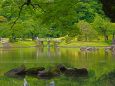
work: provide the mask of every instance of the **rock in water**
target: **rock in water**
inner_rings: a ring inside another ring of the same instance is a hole
[[[12,75],[16,74],[20,75],[21,74],[25,74],[25,66],[23,64],[21,67],[14,69],[11,70],[4,74],[5,75],[11,75],[14,74]]]
[[[98,48],[94,47],[89,47],[85,49],[88,51],[93,51],[100,50]]]
[[[81,51],[85,51],[86,50],[86,46],[82,46],[80,49]]]
[[[25,76],[25,66],[23,64],[21,67],[14,69],[11,70],[4,74],[6,76],[17,78],[24,78]]]
[[[39,71],[42,71],[46,69],[43,67],[39,67],[37,68],[31,68],[26,71],[27,74],[29,75],[34,74],[38,74]]]
[[[67,76],[71,76],[78,77],[87,76],[88,74],[88,73],[87,69],[83,68],[83,69],[72,68],[68,68],[65,72],[66,77]]]
[[[39,71],[38,74],[38,78],[41,79],[49,79],[59,76],[57,73],[49,71]]]
[[[64,64],[60,64],[55,67],[58,69],[60,69],[61,72],[65,72],[67,69],[65,65]]]
[[[59,70],[61,69],[55,68],[54,69],[50,69],[49,71],[54,72],[60,75],[61,74],[63,73]]]

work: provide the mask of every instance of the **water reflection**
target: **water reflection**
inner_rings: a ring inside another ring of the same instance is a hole
[[[22,86],[30,86],[27,82],[27,81],[24,77],[24,85]]]
[[[56,55],[60,56],[61,54],[61,53],[58,48],[51,48],[49,47],[45,49],[43,48],[36,48],[36,55],[37,57],[42,55],[45,56],[49,56],[47,57],[54,56],[58,56]],[[52,50],[53,50],[53,51],[52,52]]]
[[[53,80],[52,83],[51,81],[49,86],[55,86],[55,84]]]
[[[2,83],[2,85],[0,85],[0,86],[20,86],[24,86],[24,84],[27,84],[31,86],[115,86],[115,81],[114,83],[115,79],[115,72],[111,72],[107,74],[105,74],[101,76],[98,78],[94,75],[96,74],[92,74],[91,75],[92,71],[89,76],[90,77],[84,78],[76,78],[78,77],[74,78],[68,77],[63,76],[63,77],[56,79],[46,81],[48,80],[41,80],[43,81],[39,80],[35,80],[37,79],[27,77],[26,80],[27,78],[26,82],[22,80],[23,81],[19,81],[14,79],[4,78],[0,79],[0,84]],[[6,81],[3,81],[4,80]]]
[[[30,86],[50,86],[51,82],[54,81],[54,86],[115,86],[115,80],[114,76],[115,74],[113,69],[115,68],[115,52],[111,53],[112,52],[105,52],[105,49],[93,52],[81,52],[79,48],[14,48],[10,49],[10,48],[8,49],[0,49],[0,86],[20,86],[24,85],[24,81],[22,80],[17,80],[20,79],[26,78]],[[86,68],[87,68],[89,72],[89,76],[87,77],[75,77],[77,78],[63,76],[59,77],[49,80],[42,80],[35,78],[27,76],[23,77],[14,76],[16,78],[10,78],[3,76],[5,72],[6,72],[23,64],[28,68],[35,67],[39,67],[43,66],[47,69],[46,70],[56,67],[55,66],[60,63],[64,63],[67,67]],[[18,79],[14,79],[17,78],[18,77]]]

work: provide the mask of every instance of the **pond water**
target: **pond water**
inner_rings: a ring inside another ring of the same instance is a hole
[[[109,52],[105,52],[105,50],[103,49],[98,50],[100,51],[90,52],[83,52],[78,48],[55,48],[57,49],[51,48],[20,48],[2,49],[1,47],[0,52],[0,86],[23,86],[24,84],[24,79],[20,80],[15,78],[11,78],[4,76],[4,73],[12,69],[20,66],[23,64],[27,67],[25,68],[40,67],[45,67],[47,71],[48,70],[56,67],[57,64],[63,64],[67,66],[67,67],[86,68],[87,68],[88,72],[89,72],[87,77],[70,77],[62,76],[48,80],[42,80],[32,77],[27,76],[25,77],[30,86],[54,86],[49,83],[53,81],[55,84],[55,86],[115,86],[115,56],[113,55]]]

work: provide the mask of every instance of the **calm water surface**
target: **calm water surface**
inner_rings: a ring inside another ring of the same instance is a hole
[[[115,55],[114,55],[109,52],[105,52],[104,49],[100,49],[99,51],[91,52],[83,52],[78,48],[56,48],[58,49],[50,48],[51,49],[47,48],[42,49],[40,48],[14,48],[10,49],[0,49],[0,86],[23,86],[24,82],[23,78],[22,80],[20,80],[15,78],[11,78],[4,76],[4,73],[14,68],[18,67],[23,64],[27,67],[26,68],[36,67],[40,67],[42,66],[46,68],[46,70],[48,70],[54,68],[58,64],[64,63],[67,67],[86,68],[87,68],[89,73],[87,77],[69,77],[63,76],[59,77],[49,80],[42,80],[35,78],[27,76],[25,77],[30,85],[31,86],[51,86],[48,84],[54,80],[55,86],[115,86]]]

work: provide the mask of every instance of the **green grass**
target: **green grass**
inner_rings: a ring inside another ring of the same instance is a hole
[[[26,39],[23,41],[17,40],[17,41],[13,43],[9,42],[8,44],[12,47],[27,47],[36,46],[37,42],[38,41],[33,41],[30,39]],[[47,44],[46,40],[43,44],[44,44],[44,47],[47,47],[48,42]],[[50,44],[50,46],[53,46],[54,45],[52,41]]]
[[[1,41],[0,43],[0,47],[2,47]]]
[[[27,41],[20,41],[12,43],[8,43],[10,46],[15,47],[24,47],[35,46],[36,44],[36,42],[35,41],[27,40],[29,41],[25,40]]]
[[[76,41],[78,42],[74,42],[68,43],[62,42],[57,46],[71,46],[69,47],[74,46],[85,46],[83,45],[88,46],[109,46],[109,44],[104,42],[99,42],[101,41],[97,42],[98,41],[94,42],[88,42]],[[27,40],[29,41],[25,40],[27,41],[20,41],[12,43],[8,43],[13,47],[24,47],[35,46],[37,43],[35,41]],[[44,46],[46,47],[47,46],[47,42],[44,42]],[[50,46],[53,46],[53,43],[50,43]]]
[[[97,42],[98,41],[94,42],[86,42],[78,41],[76,42],[67,43],[63,42],[58,45],[61,46],[85,46],[83,45],[88,46],[108,46],[110,45],[104,42],[99,42],[101,41]]]
[[[109,46],[110,44],[111,43],[106,43],[103,41],[93,41],[91,42],[87,41],[89,42],[79,41],[75,41],[68,43],[62,42],[57,45],[60,46],[68,46],[69,47],[74,46],[72,47],[77,46],[85,46],[83,45],[88,46]],[[17,41],[13,43],[9,42],[9,45],[12,47],[26,47],[35,46],[37,43],[37,41],[32,41],[32,39],[25,39],[24,41],[20,41],[18,38]],[[51,41],[50,46],[53,46],[55,44],[52,42]],[[47,42],[44,42],[44,46],[47,47]],[[0,47],[2,47],[2,45],[0,42]],[[5,39],[3,40],[9,40],[7,39],[3,38]],[[59,39],[55,39],[56,41]],[[109,42],[109,41],[108,40],[108,42]],[[110,42],[111,42],[111,41],[110,40]]]

